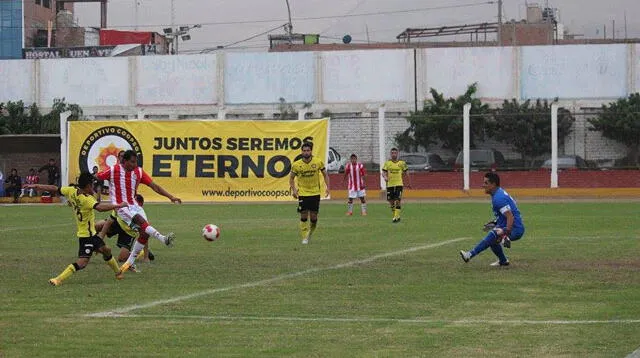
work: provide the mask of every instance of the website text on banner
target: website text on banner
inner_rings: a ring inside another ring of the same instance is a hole
[[[291,165],[301,153],[301,146],[306,141],[314,143],[313,154],[324,161],[328,148],[328,119],[297,121],[134,121],[86,121],[70,122],[68,145],[69,181],[73,183],[81,171],[91,171],[95,165],[101,171],[116,164],[118,151],[132,149],[138,154],[139,165],[159,184],[170,192],[186,201],[277,201],[293,200],[288,183]],[[154,202],[165,200],[145,187],[140,187],[142,194]]]

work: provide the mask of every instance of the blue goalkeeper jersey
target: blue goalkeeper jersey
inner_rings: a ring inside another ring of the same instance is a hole
[[[505,228],[507,224],[507,220],[505,214],[507,211],[511,211],[514,217],[514,222],[512,230],[517,228],[524,229],[524,225],[522,221],[521,215],[515,201],[505,190],[500,187],[498,187],[496,191],[492,194],[492,207],[497,223],[496,227]]]

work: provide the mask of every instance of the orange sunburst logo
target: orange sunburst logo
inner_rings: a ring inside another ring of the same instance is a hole
[[[95,158],[94,162],[98,167],[100,172],[101,171],[108,169],[109,165],[107,161],[109,157],[113,156],[115,159],[114,163],[117,162],[117,158],[118,154],[122,149],[117,147],[111,142],[107,147],[100,147],[99,155]]]

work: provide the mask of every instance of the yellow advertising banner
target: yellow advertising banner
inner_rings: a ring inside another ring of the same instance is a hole
[[[184,201],[224,202],[233,201],[279,201],[292,200],[289,185],[290,165],[299,157],[303,142],[313,142],[313,155],[325,161],[328,150],[328,119],[297,121],[231,121],[77,121],[69,122],[68,147],[69,182],[74,182],[82,171],[105,170],[117,163],[118,151],[132,149],[138,154],[138,164],[152,177],[153,181]],[[142,184],[138,190],[150,201],[167,200]]]

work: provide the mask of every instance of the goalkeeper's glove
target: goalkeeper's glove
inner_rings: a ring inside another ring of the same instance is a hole
[[[494,220],[489,222],[488,221],[485,225],[484,223],[483,230],[484,232],[488,232],[492,230],[496,227],[497,222]]]

